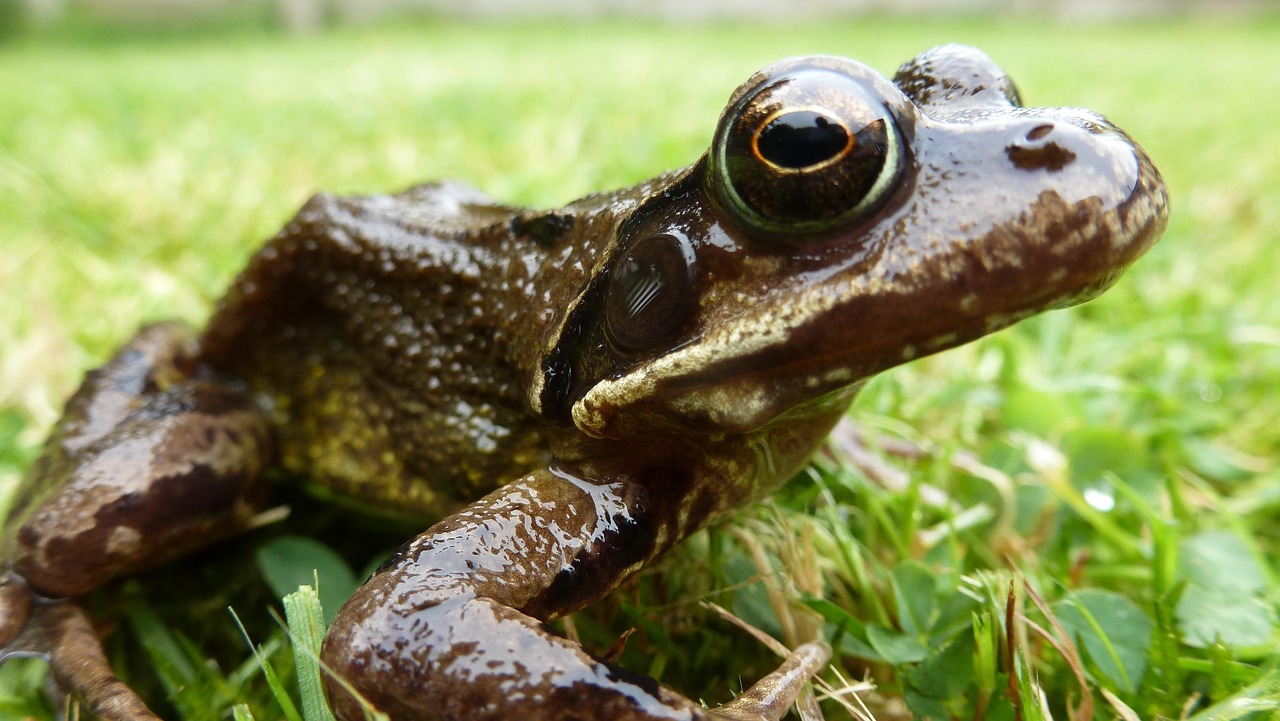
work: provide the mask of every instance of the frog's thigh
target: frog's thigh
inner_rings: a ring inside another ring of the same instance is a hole
[[[365,718],[350,689],[398,721],[456,719],[550,721],[554,719],[615,719],[622,721],[731,718],[764,720],[780,718],[801,688],[827,658],[821,647],[804,647],[776,673],[747,693],[751,700],[713,713],[649,679],[596,660],[576,644],[546,632],[540,620],[572,611],[598,598],[653,553],[653,519],[647,519],[643,492],[627,484],[593,485],[544,470],[532,473],[440,523],[402,548],[341,610],[324,644],[324,663],[334,672],[327,685],[338,716],[349,721]]]
[[[161,324],[144,329],[101,368],[91,373],[72,400],[37,462],[21,487],[7,527],[6,554],[16,570],[40,594],[57,597],[76,596],[112,579],[168,561],[245,528],[255,513],[257,478],[270,458],[271,444],[265,418],[242,392],[202,378],[187,329],[177,324]]]

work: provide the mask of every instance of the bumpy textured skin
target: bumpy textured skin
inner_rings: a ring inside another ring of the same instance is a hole
[[[390,558],[342,609],[324,645],[324,662],[337,673],[327,689],[340,719],[363,718],[357,695],[397,719],[777,719],[830,654],[820,643],[801,646],[776,671],[726,707],[706,711],[668,688],[609,665],[545,630],[540,622],[585,606],[718,514],[772,491],[801,467],[870,374],[985,334],[1040,311],[1081,301],[1108,287],[1162,233],[1168,204],[1161,178],[1140,148],[1101,117],[1088,111],[1017,107],[1017,94],[1001,69],[976,50],[948,45],[904,64],[893,82],[852,61],[823,57],[785,61],[752,77],[732,97],[708,154],[686,169],[544,213],[505,207],[462,185],[432,183],[389,197],[316,197],[249,263],[198,337],[174,323],[148,327],[84,382],[21,491],[3,538],[11,573],[0,587],[0,642],[5,654],[46,654],[56,678],[108,719],[151,719],[139,700],[115,680],[74,601],[63,600],[245,528],[261,506],[261,471],[275,465],[348,502],[436,523]],[[809,121],[792,106],[830,111],[816,131],[823,153],[862,132],[826,160],[797,168],[775,164],[813,155],[813,145],[778,154],[775,142]],[[770,199],[774,181],[792,200]]]

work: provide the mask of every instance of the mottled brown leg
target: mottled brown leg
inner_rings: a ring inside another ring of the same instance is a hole
[[[642,488],[625,480],[595,484],[560,472],[541,469],[444,520],[402,548],[341,610],[325,642],[323,660],[335,675],[327,684],[338,717],[350,721],[364,718],[361,708],[342,682],[396,721],[570,721],[574,720],[651,721],[658,719],[777,719],[828,656],[823,646],[803,646],[780,670],[721,711],[709,711],[658,683],[595,659],[576,644],[547,632],[541,621],[575,610],[598,598],[660,550],[656,546],[661,519],[654,518]]]
[[[192,332],[178,323],[162,323],[144,328],[105,365],[88,374],[19,489],[3,534],[3,556],[9,575],[0,587],[0,656],[37,655],[48,659],[55,678],[106,719],[155,719],[113,674],[82,610],[69,601],[49,601],[79,596],[110,580],[159,565],[249,527],[260,507],[260,473],[271,460],[272,445],[265,417],[242,391],[213,377],[199,363]]]

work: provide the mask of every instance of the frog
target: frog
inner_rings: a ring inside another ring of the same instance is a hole
[[[777,489],[802,470],[869,378],[882,371],[975,339],[1042,312],[1087,301],[1105,290],[1162,235],[1168,217],[1168,192],[1143,148],[1101,115],[1084,109],[1024,107],[1009,75],[980,49],[947,44],[916,55],[889,78],[856,61],[833,56],[797,57],[760,69],[730,95],[705,152],[690,165],[622,190],[593,194],[551,211],[509,206],[459,182],[429,182],[389,196],[314,196],[247,264],[200,330],[172,320],[145,326],[78,388],[18,491],[3,536],[4,579],[0,584],[0,654],[47,657],[53,678],[88,710],[108,721],[155,719],[143,700],[113,674],[81,598],[88,592],[254,528],[279,495],[297,486],[362,511],[419,519],[424,530],[393,552],[338,612],[322,646],[326,693],[338,719],[362,719],[367,705],[397,720],[779,719],[832,656],[821,638],[799,645],[770,673],[723,705],[710,708],[550,631],[547,623],[590,605],[694,532]],[[276,470],[300,484],[267,481]]]

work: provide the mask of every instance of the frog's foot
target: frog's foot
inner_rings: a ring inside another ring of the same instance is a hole
[[[14,657],[37,657],[46,660],[56,686],[69,695],[68,701],[73,701],[103,721],[159,721],[138,696],[113,673],[100,643],[85,612],[73,602],[44,599],[34,595],[20,577],[9,573],[0,582],[0,663]]]

